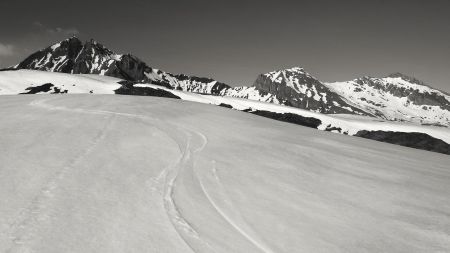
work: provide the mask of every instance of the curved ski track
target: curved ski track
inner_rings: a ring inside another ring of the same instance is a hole
[[[249,227],[233,205],[218,177],[215,161],[211,161],[212,165],[211,170],[204,173],[212,175],[208,178],[197,170],[194,165],[194,157],[196,153],[200,152],[206,147],[208,140],[206,136],[199,132],[176,126],[164,121],[142,115],[102,110],[95,110],[76,108],[72,109],[47,103],[50,99],[39,99],[31,102],[30,106],[51,110],[66,111],[76,113],[84,113],[110,115],[108,123],[92,141],[88,148],[80,154],[49,181],[32,202],[28,208],[23,211],[11,225],[9,231],[12,235],[11,238],[13,245],[8,252],[14,252],[18,249],[27,250],[26,243],[33,235],[33,228],[39,224],[39,220],[48,214],[44,211],[47,200],[52,198],[52,192],[58,185],[58,180],[64,177],[67,172],[82,160],[86,158],[105,137],[109,127],[117,116],[136,118],[141,119],[144,123],[149,124],[165,134],[177,144],[181,154],[179,158],[174,164],[163,169],[157,177],[148,179],[148,186],[152,191],[161,194],[168,217],[177,232],[193,252],[215,252],[214,247],[204,240],[195,228],[183,215],[177,205],[173,196],[178,177],[188,168],[191,170],[206,198],[214,209],[229,225],[254,246],[256,251],[267,253],[273,252],[266,244],[259,239],[257,233]],[[219,191],[218,196],[212,196],[204,183],[208,179]]]

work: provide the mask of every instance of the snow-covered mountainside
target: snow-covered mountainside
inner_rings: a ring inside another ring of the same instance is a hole
[[[351,105],[345,102],[340,96],[329,90],[329,88],[308,73],[303,68],[297,67],[275,71],[265,74],[259,75],[254,84],[255,89],[269,93],[274,95],[279,101],[283,101],[283,104],[312,111],[323,113],[332,114],[340,113],[365,115],[366,113]]]
[[[393,120],[415,122],[425,124],[431,124],[450,125],[450,96],[440,91],[427,86],[422,82],[410,77],[397,73],[383,78],[379,78],[365,77],[346,82],[325,83],[329,88],[341,96],[347,101],[353,105],[367,112],[384,119]]]
[[[438,154],[305,128],[227,109],[179,100],[137,96],[81,95],[54,95],[2,96],[0,103],[0,126],[0,252],[73,253],[100,252],[216,253],[391,252],[447,252],[450,247],[450,202],[450,157]]]

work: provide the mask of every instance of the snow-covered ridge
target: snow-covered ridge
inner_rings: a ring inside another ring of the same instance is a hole
[[[379,78],[365,77],[351,81],[344,82],[326,83],[328,87],[347,101],[365,111],[384,119],[402,121],[406,121],[424,124],[436,124],[450,126],[450,96],[438,90],[413,82],[401,77],[391,77]]]
[[[281,83],[285,82],[291,87],[295,89],[297,89],[300,84],[298,79],[294,78],[297,76],[302,76],[305,78],[317,79],[315,77],[306,72],[304,68],[296,66],[297,67],[293,67],[274,71],[263,74],[263,75],[267,77],[271,80],[276,83]]]

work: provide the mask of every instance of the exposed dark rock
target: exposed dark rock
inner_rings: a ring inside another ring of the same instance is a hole
[[[330,131],[328,132],[335,131],[339,131],[337,132],[342,133],[342,128],[338,127],[333,127],[335,126],[328,125],[325,130],[326,131]]]
[[[254,111],[248,111],[251,113],[256,115],[265,117],[285,122],[287,122],[307,127],[316,128],[322,124],[321,120],[315,118],[309,117],[304,117],[296,114],[288,113],[277,113],[268,111],[260,110],[256,110]]]
[[[68,93],[68,90],[61,90],[61,89],[57,87],[53,87],[53,90],[55,90],[51,93],[56,94],[63,94]]]
[[[47,84],[43,84],[38,86],[29,87],[25,89],[29,91],[28,92],[20,93],[21,94],[36,94],[40,92],[49,92],[54,86],[54,85],[50,83],[45,83]]]
[[[162,89],[156,89],[149,87],[135,87],[132,85],[128,84],[124,84],[119,89],[115,90],[115,94],[126,95],[150,96],[161,97],[179,99],[181,98],[168,91],[166,91]]]
[[[355,136],[361,137],[378,141],[390,143],[418,149],[426,150],[446,154],[450,154],[450,145],[443,141],[439,139],[433,137],[427,134],[414,132],[410,133],[404,132],[382,131],[372,131],[360,130]]]
[[[229,104],[221,103],[220,103],[219,106],[232,109],[234,107],[230,105]]]

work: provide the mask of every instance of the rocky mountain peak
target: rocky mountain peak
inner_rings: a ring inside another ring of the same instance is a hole
[[[94,53],[98,53],[104,55],[114,55],[115,53],[111,50],[107,48],[103,45],[93,39],[90,40],[85,42],[84,46],[85,50],[90,50]]]
[[[307,79],[311,79],[318,80],[315,78],[307,72],[306,72],[304,68],[300,67],[292,67],[290,68],[273,71],[262,75],[264,75],[272,80],[276,83],[282,83],[283,79],[301,79],[305,80]]]
[[[293,67],[280,70],[277,71],[281,71],[290,72],[299,73],[306,73],[306,70],[305,72],[304,68],[297,66],[295,66]]]
[[[405,81],[416,84],[421,85],[427,86],[424,82],[415,78],[404,74],[399,72],[395,72],[395,73],[390,74],[384,78],[399,78]]]

